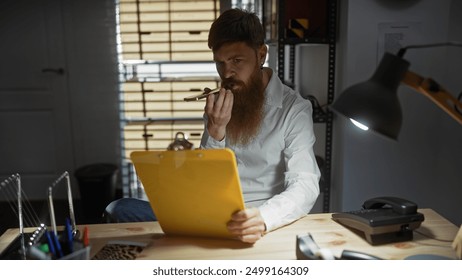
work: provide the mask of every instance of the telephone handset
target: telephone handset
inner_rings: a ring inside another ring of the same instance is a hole
[[[406,200],[402,198],[394,197],[379,197],[366,200],[363,205],[363,209],[370,209],[383,208],[387,206],[387,205],[391,206],[394,212],[399,213],[404,215],[407,214],[412,214],[417,212],[417,205],[413,202]]]
[[[332,214],[332,219],[348,228],[363,234],[368,242],[373,245],[402,241],[412,240],[413,236],[413,229],[418,228],[424,219],[424,215],[417,211],[417,206],[414,202],[398,197],[390,197],[378,197],[370,199],[364,202],[362,209],[354,211],[335,213]]]

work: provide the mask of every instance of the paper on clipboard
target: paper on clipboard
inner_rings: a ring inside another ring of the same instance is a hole
[[[218,237],[231,237],[227,230],[226,225],[234,212],[245,209],[234,152],[228,149],[211,149],[209,150],[155,151],[136,151],[131,154],[131,158],[138,176],[144,187],[147,196],[162,229],[167,234]]]

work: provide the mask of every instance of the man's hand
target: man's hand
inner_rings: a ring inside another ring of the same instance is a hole
[[[266,231],[266,227],[262,217],[258,208],[249,208],[237,212],[233,214],[230,221],[228,222],[227,227],[230,233],[235,236],[240,240],[247,243],[254,243],[260,239]]]
[[[232,111],[234,97],[231,91],[226,89],[222,88],[219,94],[212,94],[207,97],[206,105],[204,110],[208,118],[207,129],[210,136],[219,141],[223,140],[225,136],[226,132],[226,127],[230,120]]]

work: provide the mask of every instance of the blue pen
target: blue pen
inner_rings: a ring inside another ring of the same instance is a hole
[[[65,220],[65,230],[67,246],[68,246],[69,254],[73,252],[73,238],[72,229],[71,225],[70,220],[71,219],[67,218]]]
[[[55,247],[56,251],[56,256],[57,258],[61,258],[63,257],[63,253],[62,250],[61,245],[58,238],[56,234],[53,231],[50,233],[51,237],[51,238],[54,242]]]
[[[56,252],[53,240],[50,235],[50,233],[47,229],[45,232],[45,233],[47,241],[49,248],[49,249],[51,253],[54,257],[56,256]]]

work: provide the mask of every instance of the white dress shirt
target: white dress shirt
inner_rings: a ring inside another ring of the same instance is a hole
[[[234,151],[237,161],[240,180],[246,207],[258,207],[266,225],[267,232],[292,222],[309,213],[319,194],[319,186],[320,172],[315,157],[313,149],[315,138],[313,127],[311,102],[301,97],[299,93],[284,85],[274,71],[265,91],[264,117],[259,133],[251,143],[245,147],[231,145],[226,138],[220,142],[209,136],[206,123],[201,142],[201,148],[208,149],[218,149],[227,147]]]

